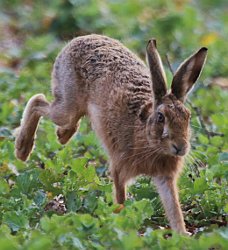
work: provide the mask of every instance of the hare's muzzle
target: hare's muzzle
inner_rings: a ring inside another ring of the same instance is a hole
[[[179,143],[171,142],[170,147],[170,151],[172,155],[181,156],[183,156],[187,154],[189,150],[189,146],[188,143],[184,142]]]

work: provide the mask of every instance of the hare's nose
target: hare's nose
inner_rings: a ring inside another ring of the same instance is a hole
[[[182,148],[177,146],[178,145],[172,144],[172,146],[176,155],[177,154],[182,150]]]
[[[172,143],[172,149],[171,149],[173,154],[177,155],[182,156],[185,154],[185,145],[183,144],[178,144]]]

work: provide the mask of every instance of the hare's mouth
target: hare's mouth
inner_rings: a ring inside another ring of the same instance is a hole
[[[185,156],[189,151],[189,149],[188,144],[181,144],[173,143],[174,142],[170,143],[169,150],[171,155],[178,156]]]

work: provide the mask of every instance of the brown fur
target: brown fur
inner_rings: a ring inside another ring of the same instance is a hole
[[[24,112],[19,132],[16,141],[16,156],[22,160],[26,160],[32,151],[35,134],[41,116],[48,117],[58,126],[57,135],[60,143],[65,144],[77,130],[80,118],[84,115],[89,116],[94,130],[100,138],[110,158],[110,168],[116,191],[116,199],[118,203],[123,204],[126,197],[125,185],[130,179],[142,174],[152,176],[159,192],[172,228],[181,233],[186,232],[183,218],[179,203],[176,182],[183,164],[183,157],[189,150],[189,122],[190,112],[183,106],[183,101],[190,87],[194,84],[200,73],[206,57],[206,51],[204,47],[182,64],[175,75],[172,86],[172,92],[167,93],[166,80],[160,57],[156,49],[156,40],[149,41],[147,48],[147,54],[150,68],[150,72],[143,62],[116,40],[101,35],[90,35],[73,39],[60,53],[55,62],[52,74],[52,91],[55,98],[53,102],[49,103],[42,94],[35,95],[29,101]]]

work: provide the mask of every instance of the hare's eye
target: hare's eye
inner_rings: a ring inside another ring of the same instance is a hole
[[[158,112],[157,121],[161,123],[163,123],[165,119],[164,115],[160,112]]]

